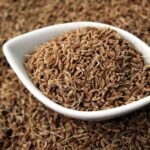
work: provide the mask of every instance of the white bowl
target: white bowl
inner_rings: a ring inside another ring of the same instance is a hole
[[[3,51],[7,59],[7,60],[18,77],[30,92],[42,103],[49,108],[61,114],[74,118],[84,120],[104,120],[117,117],[129,113],[149,104],[150,104],[150,96],[144,98],[126,105],[106,110],[94,111],[79,111],[66,108],[54,102],[44,95],[42,93],[39,89],[37,89],[28,76],[24,67],[24,61],[25,55],[29,54],[36,46],[50,40],[50,39],[59,35],[65,31],[67,31],[83,27],[89,26],[101,28],[110,28],[115,30],[126,39],[132,43],[138,51],[140,51],[144,57],[145,61],[145,63],[150,64],[150,50],[149,46],[142,41],[141,40],[130,33],[124,30],[108,25],[100,23],[92,22],[74,22],[70,23],[67,23],[55,25],[39,29],[19,36],[12,39],[5,43],[3,47]]]

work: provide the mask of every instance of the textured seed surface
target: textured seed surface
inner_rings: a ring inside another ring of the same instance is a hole
[[[35,150],[96,150],[140,150],[150,150],[150,107],[148,106],[138,111],[122,117],[103,122],[85,122],[67,118],[48,109],[41,104],[34,98],[31,95],[20,82],[8,64],[2,52],[2,46],[4,42],[13,37],[26,32],[42,27],[65,22],[86,20],[91,21],[95,21],[107,23],[123,28],[133,33],[150,45],[150,4],[149,0],[103,0],[100,1],[96,0],[75,0],[14,0],[0,0],[0,60],[0,150]],[[150,90],[147,79],[144,90],[146,91]],[[122,87],[121,91],[130,92]],[[105,102],[101,99],[100,106]],[[148,75],[142,80],[145,80],[150,76]],[[59,73],[54,69],[55,74]],[[51,73],[48,69],[46,73]],[[145,66],[145,70],[149,69]],[[104,85],[104,81],[100,83]],[[134,96],[129,99],[134,99]]]
[[[147,76],[150,72],[149,68],[144,65],[144,61],[143,57],[129,42],[119,35],[116,31],[109,29],[100,29],[92,27],[87,27],[65,33],[36,48],[35,49],[32,54],[31,54],[26,57],[25,66],[28,73],[35,85],[39,85],[39,88],[44,94],[57,103],[66,107],[78,110],[91,111],[111,108],[127,104],[144,97],[150,95],[149,91],[144,90],[147,84],[149,87],[150,76]],[[145,83],[148,79],[148,82],[145,86]],[[103,103],[100,102],[103,100]]]

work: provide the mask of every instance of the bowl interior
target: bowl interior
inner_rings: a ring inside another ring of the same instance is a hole
[[[115,30],[134,45],[137,50],[141,52],[143,56],[146,63],[150,64],[150,48],[142,41],[130,33],[119,28],[104,24],[100,23],[86,22],[77,22],[75,23],[69,23],[57,25],[52,26],[39,29],[22,35],[15,38],[11,40],[7,43],[7,48],[9,48],[12,55],[15,59],[17,63],[23,63],[25,55],[30,53],[35,47],[43,43],[48,41],[54,37],[58,36],[59,35],[64,32],[72,30],[83,27],[89,26],[101,28],[111,28]]]

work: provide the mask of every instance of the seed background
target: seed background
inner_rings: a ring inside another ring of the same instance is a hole
[[[31,30],[53,24],[74,21],[98,21],[114,25],[120,27],[129,31],[136,35],[150,45],[150,0],[98,0],[61,0],[41,0],[0,0],[0,78],[0,149],[13,149],[11,150],[22,149],[35,149],[39,150],[52,149],[56,150],[59,149],[81,149],[94,150],[102,149],[107,150],[134,149],[142,149],[146,150],[150,149],[150,105],[134,113],[108,121],[102,122],[87,122],[71,119],[58,114],[48,109],[38,102],[24,87],[18,79],[6,61],[2,53],[2,46],[4,42],[13,37]]]

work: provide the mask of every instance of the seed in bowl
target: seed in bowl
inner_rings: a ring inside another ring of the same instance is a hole
[[[133,45],[126,40],[115,31],[111,29],[107,28],[100,29],[91,27],[85,27],[73,31],[67,32],[49,41],[34,49],[33,53],[27,56],[26,55],[25,66],[28,74],[32,80],[35,85],[42,91],[42,93],[57,103],[68,108],[84,111],[94,111],[112,108],[127,104],[142,98],[146,96],[150,95],[150,67],[145,65],[141,54],[135,49]]]

